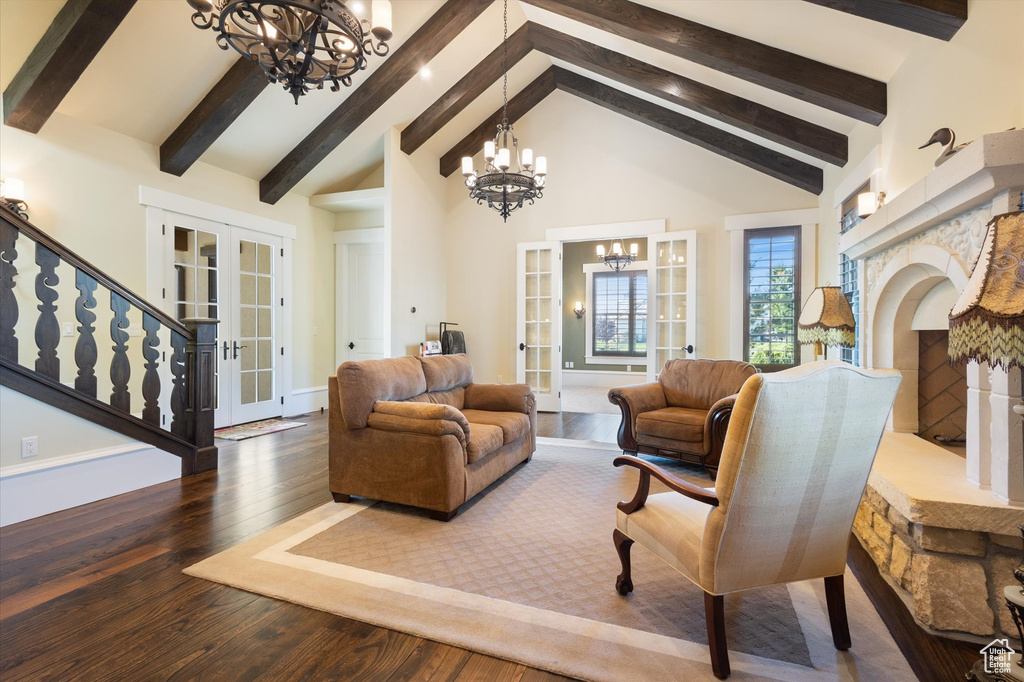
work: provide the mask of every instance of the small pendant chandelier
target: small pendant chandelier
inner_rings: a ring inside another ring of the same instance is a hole
[[[599,260],[616,272],[623,270],[630,264],[637,260],[638,252],[638,243],[631,243],[629,252],[627,254],[621,239],[613,241],[609,252],[607,253],[603,244],[599,244],[596,249]]]
[[[312,88],[321,89],[329,82],[333,91],[339,91],[341,85],[351,86],[353,73],[366,67],[366,57],[371,52],[382,57],[390,51],[386,41],[392,37],[390,0],[372,0],[372,23],[359,17],[343,0],[186,0],[193,9],[192,22],[199,29],[215,29],[217,44],[223,49],[232,48],[261,67],[266,73],[271,83],[282,83],[285,90],[291,93],[296,102]]]
[[[498,125],[495,139],[484,143],[485,165],[483,175],[474,170],[472,157],[462,157],[462,173],[471,198],[496,210],[506,222],[511,212],[521,208],[527,200],[532,205],[535,199],[541,198],[547,172],[545,156],[534,158],[532,149],[524,148],[520,156],[518,141],[508,120],[508,101],[507,92],[508,70],[508,43],[507,0],[504,1],[503,112],[502,122]],[[513,152],[515,158],[516,170],[510,172]]]

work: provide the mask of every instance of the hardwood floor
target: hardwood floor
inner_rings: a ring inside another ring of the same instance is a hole
[[[317,413],[304,418],[308,426],[239,442],[220,441],[220,470],[170,482],[0,529],[0,680],[181,680],[320,679],[390,681],[475,681],[550,682],[566,678],[494,658],[186,576],[180,570],[328,501],[326,417]],[[923,641],[902,605],[880,587],[864,586],[923,680],[962,679],[965,644],[937,650]],[[541,414],[539,435],[614,442],[618,416],[577,414]],[[856,571],[862,582],[870,571],[862,565]],[[927,653],[912,657],[908,645]]]

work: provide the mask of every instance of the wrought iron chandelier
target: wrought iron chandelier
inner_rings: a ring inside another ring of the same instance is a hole
[[[339,91],[342,84],[350,87],[352,74],[366,67],[366,57],[371,52],[382,57],[390,51],[386,41],[392,37],[390,0],[372,0],[372,22],[362,19],[342,0],[186,0],[193,9],[192,22],[199,29],[215,29],[217,44],[223,49],[232,48],[258,65],[265,71],[271,83],[280,83],[297,100],[311,89],[321,89],[330,82],[332,91]]]
[[[495,139],[484,143],[485,165],[483,175],[474,170],[472,157],[462,157],[462,173],[471,198],[498,211],[504,221],[527,201],[532,205],[536,199],[542,198],[546,174],[546,157],[534,157],[532,149],[524,148],[520,156],[518,141],[508,120],[508,101],[507,92],[508,70],[508,39],[507,0],[504,3],[503,105],[501,122],[498,126]],[[515,157],[516,170],[511,170],[513,152]]]
[[[613,241],[609,252],[606,252],[604,245],[600,243],[596,248],[598,257],[601,262],[618,272],[637,260],[638,254],[638,243],[631,243],[629,252],[627,254],[621,239]]]

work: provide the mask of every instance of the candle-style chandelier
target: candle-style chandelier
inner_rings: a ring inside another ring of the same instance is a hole
[[[606,252],[604,245],[600,243],[596,248],[597,254],[600,261],[611,268],[617,273],[638,259],[638,243],[631,243],[628,254],[620,238],[612,242],[610,250]]]
[[[332,91],[339,91],[341,85],[351,86],[353,73],[366,67],[366,57],[371,52],[382,57],[390,51],[387,42],[392,36],[390,0],[373,0],[371,8],[372,22],[359,17],[343,0],[186,0],[193,9],[192,22],[199,29],[215,29],[217,45],[226,50],[231,47],[263,69],[272,83],[282,83],[285,90],[292,94],[296,102],[312,88],[321,89],[330,82]]]
[[[495,139],[484,143],[485,165],[483,175],[474,170],[472,157],[462,157],[462,173],[471,198],[496,210],[506,222],[512,212],[522,207],[527,200],[531,205],[537,199],[542,198],[546,174],[546,158],[542,156],[534,158],[532,149],[524,148],[520,156],[518,141],[508,120],[508,101],[507,92],[508,70],[508,39],[507,0],[504,1],[503,109],[501,122],[498,126]],[[511,171],[513,152],[515,157],[516,169]]]

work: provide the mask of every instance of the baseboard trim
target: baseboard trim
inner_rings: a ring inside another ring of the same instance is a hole
[[[646,371],[640,372],[633,372],[602,370],[562,370],[562,388],[581,387],[590,387],[611,388],[645,382],[647,376]]]
[[[328,405],[328,387],[324,385],[293,390],[290,397],[287,401],[285,415],[295,415],[308,413],[316,411],[322,408],[326,409]]]
[[[0,527],[89,503],[181,477],[181,458],[143,443],[133,443],[34,462],[0,468]]]

